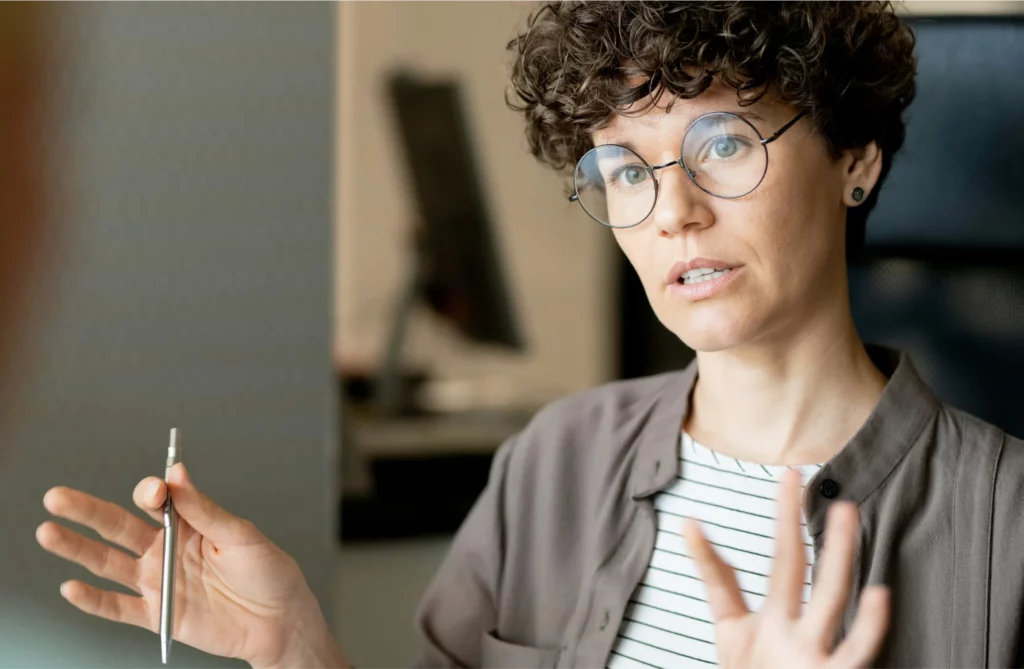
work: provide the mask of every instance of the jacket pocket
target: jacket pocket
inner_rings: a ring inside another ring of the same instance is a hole
[[[513,644],[498,638],[493,630],[484,634],[481,649],[482,669],[550,669],[556,666],[559,649],[551,648],[535,647]]]

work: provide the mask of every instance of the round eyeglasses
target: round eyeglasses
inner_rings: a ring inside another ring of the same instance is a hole
[[[728,199],[740,198],[758,187],[766,174],[768,165],[767,145],[777,139],[807,113],[800,113],[767,139],[763,138],[754,125],[740,115],[728,112],[713,112],[701,116],[692,123],[685,133],[679,158],[663,165],[651,166],[632,150],[620,145],[601,145],[590,150],[578,161],[574,174],[575,191],[569,198],[570,202],[578,202],[589,216],[601,224],[614,228],[628,228],[641,224],[653,211],[658,197],[659,187],[656,171],[678,164],[695,185],[712,196]]]

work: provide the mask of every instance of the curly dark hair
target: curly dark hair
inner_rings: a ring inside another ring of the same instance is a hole
[[[862,246],[867,216],[877,201],[879,190],[906,135],[902,113],[914,98],[916,65],[914,33],[895,14],[890,2],[764,2],[564,1],[544,5],[530,15],[526,29],[507,44],[514,57],[510,79],[517,101],[505,97],[509,107],[524,114],[531,153],[554,169],[570,171],[592,144],[590,133],[602,127],[624,108],[650,95],[652,105],[665,93],[688,100],[707,90],[714,77],[736,90],[740,105],[752,104],[770,91],[775,98],[807,112],[816,130],[824,137],[829,153],[837,159],[842,151],[877,142],[884,158],[879,182],[861,206],[849,209],[847,221],[847,250]]]

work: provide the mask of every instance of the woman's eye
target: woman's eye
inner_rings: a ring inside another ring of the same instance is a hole
[[[738,149],[736,140],[734,138],[726,137],[724,138],[719,138],[713,145],[713,150],[716,156],[722,158],[730,157],[736,153]]]
[[[704,158],[712,160],[723,160],[733,158],[749,145],[744,138],[733,135],[722,135],[709,140],[705,146]]]
[[[622,183],[631,186],[642,184],[647,177],[647,171],[641,167],[635,166],[625,166],[618,169],[613,176],[613,181]]]

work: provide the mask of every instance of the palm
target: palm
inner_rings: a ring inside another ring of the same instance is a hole
[[[177,641],[215,655],[245,659],[274,659],[285,643],[280,630],[298,601],[304,604],[305,581],[295,561],[262,535],[252,524],[217,509],[223,516],[216,521],[216,537],[201,534],[182,517],[178,519],[173,638]],[[63,593],[76,606],[91,614],[155,631],[159,630],[164,530],[122,508],[76,490],[55,487],[43,500],[53,514],[89,527],[125,551],[89,539],[71,529],[49,522],[40,527],[37,537],[42,547],[138,594],[130,595],[102,590],[75,580]],[[148,504],[139,498],[141,486],[136,492],[136,503],[154,517],[159,517],[159,504]]]
[[[267,576],[270,572],[282,573],[284,556],[263,544],[219,548],[199,534],[183,520],[179,519],[178,552],[178,569],[176,580],[174,639],[214,655],[245,658],[252,649],[244,646],[249,640],[267,636],[259,633],[263,627],[268,634],[271,627],[266,621],[268,614],[278,619],[291,591],[287,585]],[[163,529],[157,532],[151,545],[139,559],[138,589],[145,604],[148,628],[158,630],[160,612],[163,551]]]
[[[738,619],[725,620],[716,626],[716,646],[719,650],[719,663],[725,667],[790,667],[794,669],[820,669],[829,665],[829,656],[827,650],[808,643],[796,625],[759,613]]]

